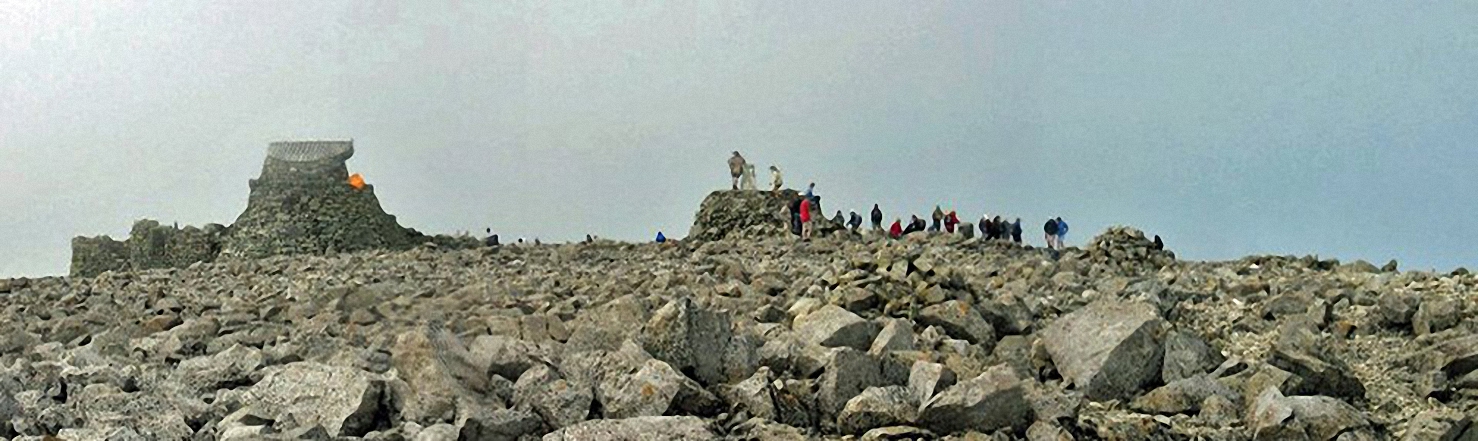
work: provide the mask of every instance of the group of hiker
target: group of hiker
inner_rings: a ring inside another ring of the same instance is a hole
[[[937,233],[960,234],[974,239],[977,227],[982,238],[989,241],[1006,241],[1022,243],[1023,228],[1020,217],[1010,221],[1000,216],[985,215],[976,223],[961,220],[955,211],[945,211],[939,205],[933,210],[932,224],[914,214],[906,224],[898,217],[884,232],[882,225],[884,218],[881,208],[876,203],[870,212],[871,227],[874,232],[883,232],[890,238],[898,239],[914,233]],[[820,197],[815,195],[815,183],[810,183],[804,193],[788,205],[784,210],[792,231],[803,240],[809,240],[814,234],[816,218],[821,216]],[[733,190],[757,190],[755,182],[754,169],[738,151],[734,151],[728,162]],[[1044,235],[1048,249],[1063,250],[1069,225],[1059,216],[1048,220],[1044,227]],[[839,209],[830,221],[855,233],[860,232],[863,222],[863,217],[854,211],[844,216]],[[772,176],[771,193],[778,193],[784,184],[779,168],[773,164],[770,168]]]

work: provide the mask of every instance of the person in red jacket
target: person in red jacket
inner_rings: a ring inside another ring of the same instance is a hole
[[[894,222],[889,229],[889,236],[894,239],[897,239],[901,237],[903,233],[903,228],[901,224],[901,218],[897,218]]]
[[[803,198],[800,207],[800,212],[799,214],[802,227],[802,239],[806,241],[810,239],[813,226],[812,221],[812,201],[808,198]]]
[[[946,231],[951,234],[955,233],[956,227],[960,222],[960,221],[955,211],[951,211],[944,217],[944,226]]]

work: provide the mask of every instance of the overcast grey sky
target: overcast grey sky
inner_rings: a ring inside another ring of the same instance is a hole
[[[596,2],[356,1],[108,1],[0,0],[0,275],[65,274],[72,235],[125,235],[133,220],[144,217],[185,224],[230,223],[246,204],[247,180],[257,175],[268,142],[287,139],[353,137],[358,151],[349,166],[375,185],[383,206],[405,225],[436,233],[493,227],[505,235],[568,241],[588,234],[642,241],[659,231],[684,236],[703,195],[729,184],[724,159],[738,149],[760,168],[779,163],[793,186],[815,180],[829,210],[883,205],[889,219],[943,204],[972,219],[986,212],[1020,216],[1034,233],[1049,214],[1064,216],[1073,227],[1069,242],[1078,245],[1111,224],[1128,224],[1162,236],[1183,258],[1224,259],[1250,254],[1308,254],[1444,270],[1478,263],[1478,187],[1472,176],[1478,137],[1478,1],[1330,2],[1271,0],[1192,2],[600,1]]]

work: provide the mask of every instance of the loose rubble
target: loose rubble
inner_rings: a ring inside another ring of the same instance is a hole
[[[787,195],[720,193],[739,207],[706,206],[689,239],[660,244],[590,243],[464,248],[433,246],[336,254],[217,259],[181,267],[102,272],[99,276],[0,280],[0,309],[6,317],[0,345],[0,435],[17,439],[361,439],[370,440],[867,439],[1171,439],[1452,440],[1478,437],[1471,418],[1478,405],[1478,334],[1472,321],[1475,276],[1386,269],[1307,257],[1255,256],[1228,262],[1181,262],[1131,228],[1115,227],[1092,239],[1088,247],[1053,253],[1025,246],[947,235],[914,235],[902,241],[840,231],[823,232],[807,243],[786,235],[778,206]]]

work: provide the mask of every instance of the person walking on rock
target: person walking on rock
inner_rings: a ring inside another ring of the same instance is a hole
[[[1023,231],[1020,218],[1016,218],[1014,223],[1012,225],[1011,236],[1013,241],[1019,245],[1022,241],[1022,235]]]
[[[1069,227],[1067,223],[1060,217],[1055,218],[1058,224],[1057,243],[1059,249],[1065,249],[1065,238],[1068,233]]]
[[[739,190],[739,182],[746,168],[746,160],[742,157],[738,151],[734,151],[732,156],[728,161],[728,165],[731,173],[732,181],[732,190]]]
[[[778,194],[783,185],[783,179],[782,174],[778,166],[773,165],[769,167],[772,174],[772,194]]]
[[[810,240],[813,226],[812,223],[812,204],[810,198],[802,198],[800,204],[799,211],[799,215],[801,226],[801,232],[802,240]]]
[[[901,224],[901,218],[895,218],[895,222],[891,226],[888,231],[889,237],[895,239],[899,239],[903,234],[903,228]]]
[[[941,224],[944,217],[944,213],[940,207],[937,204],[932,214],[932,220],[933,222],[929,229],[930,232],[937,232],[941,231]]]
[[[1055,249],[1058,230],[1058,224],[1056,219],[1049,219],[1044,226],[1045,240],[1046,240],[1048,249]]]
[[[883,213],[880,208],[878,204],[875,204],[871,212],[871,221],[873,230],[882,230]]]

